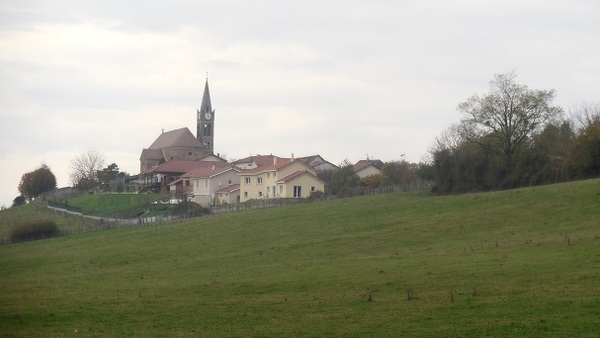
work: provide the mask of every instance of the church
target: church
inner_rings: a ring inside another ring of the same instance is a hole
[[[215,110],[212,108],[209,89],[208,77],[206,81],[200,109],[197,109],[197,123],[196,136],[186,127],[165,132],[163,131],[155,141],[147,148],[143,148],[140,158],[140,173],[145,174],[150,172],[159,166],[171,160],[199,160],[213,154],[214,150],[214,132]]]
[[[270,155],[257,155],[229,163],[214,152],[215,111],[212,107],[207,77],[200,108],[196,110],[197,129],[195,137],[187,127],[162,132],[149,147],[143,149],[140,158],[140,175],[143,179],[145,188],[167,188],[171,195],[171,201],[192,201],[204,206],[210,206],[243,202],[254,199],[275,198],[305,198],[316,192],[324,192],[324,182],[317,177],[317,171],[336,167],[317,155],[302,158],[286,158]]]

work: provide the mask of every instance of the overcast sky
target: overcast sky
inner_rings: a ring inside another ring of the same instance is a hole
[[[283,156],[319,154],[336,165],[345,159],[355,162],[368,156],[386,161],[399,160],[404,152],[409,162],[420,162],[435,137],[461,118],[455,106],[475,93],[485,93],[494,74],[515,71],[518,82],[535,89],[556,89],[556,103],[567,110],[575,104],[600,101],[600,2],[596,0],[552,1],[503,0],[499,1],[309,1],[96,1],[0,0],[0,205],[9,206],[17,195],[20,177],[46,163],[56,176],[60,187],[69,185],[69,161],[88,149],[104,153],[108,164],[116,162],[122,171],[138,174],[140,153],[165,130],[187,127],[195,134],[195,121],[207,73],[215,116],[215,151],[231,160],[259,153]]]

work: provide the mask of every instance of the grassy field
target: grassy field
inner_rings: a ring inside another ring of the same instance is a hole
[[[166,225],[111,230],[0,247],[0,328],[2,336],[200,336],[204,337],[275,336],[376,336],[500,336],[598,336],[600,329],[600,180],[595,180],[493,193],[438,197],[423,193],[386,194],[207,217]]]
[[[141,214],[145,217],[154,216],[158,214],[169,215],[173,205],[156,204],[152,202],[168,199],[168,195],[160,194],[93,194],[68,200],[68,207],[75,207],[74,211],[81,212],[85,214],[104,217],[133,218]],[[53,220],[61,230],[68,230],[94,228],[95,222],[77,217],[69,216],[59,212],[54,212],[48,209],[46,201],[40,200],[21,206],[0,211],[0,241],[7,240],[11,227],[33,219]]]
[[[169,194],[92,194],[82,197],[73,199],[68,202],[70,206],[80,208],[82,213],[89,215],[108,217],[133,218],[142,214],[153,215],[152,211],[163,211],[167,209],[168,205],[156,204],[152,202],[161,201],[165,201],[169,199]]]
[[[81,219],[77,217],[66,217],[48,210],[46,202],[41,201],[0,211],[0,241],[6,241],[11,227],[12,227],[27,221],[44,219],[42,220],[53,220],[61,229],[65,230],[83,227],[85,226],[85,222]]]

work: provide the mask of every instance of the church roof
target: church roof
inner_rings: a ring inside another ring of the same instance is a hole
[[[163,160],[163,154],[162,149],[143,149],[142,152],[141,159],[144,158],[147,160]]]
[[[187,127],[177,129],[161,133],[161,134],[152,144],[148,149],[162,149],[172,147],[195,147],[202,148],[200,141],[195,137]]]

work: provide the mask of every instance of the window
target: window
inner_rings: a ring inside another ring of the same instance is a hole
[[[260,191],[258,195],[259,197],[260,199],[263,195],[262,191],[261,193]]]
[[[262,184],[263,182],[263,181],[262,177],[258,177],[257,180],[257,184]]]
[[[207,123],[205,123],[203,127],[204,127],[204,131],[203,135],[207,136],[211,136],[212,134],[212,128],[211,124]]]
[[[205,181],[205,187],[208,187],[208,184],[209,182],[207,178]]]
[[[196,188],[199,188],[200,186],[200,181],[198,180],[196,180]]]
[[[283,192],[283,187],[281,184],[279,187],[279,193],[282,194]]]
[[[247,198],[248,196],[248,192],[244,192],[244,197]]]
[[[294,189],[293,192],[293,197],[296,198],[301,198],[301,186],[294,186],[293,189]]]
[[[251,184],[251,178],[250,177],[246,177],[245,180],[245,184]]]
[[[311,192],[315,192],[315,187],[313,186],[311,186]]]
[[[273,172],[273,178],[276,178],[276,172]]]

